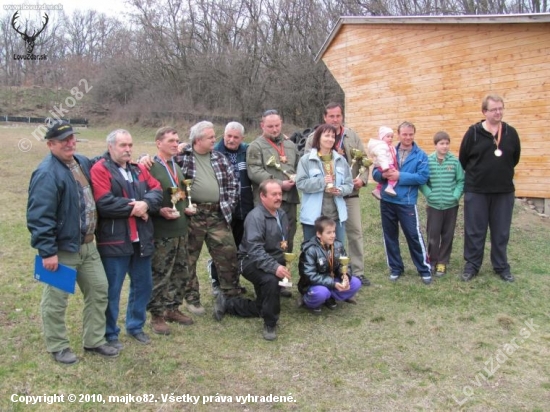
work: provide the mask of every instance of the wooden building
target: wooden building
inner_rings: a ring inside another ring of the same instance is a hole
[[[402,120],[412,121],[417,129],[416,141],[429,155],[434,149],[432,138],[437,131],[445,130],[451,134],[451,150],[457,155],[461,140],[469,125],[482,120],[481,99],[491,91],[504,97],[505,108],[504,119],[518,130],[522,144],[521,160],[516,170],[516,193],[517,197],[550,198],[550,13],[524,15],[470,16],[380,17],[341,17],[315,59],[323,61],[339,83],[345,93],[346,125],[357,131],[364,141],[377,136],[378,127],[384,124],[395,129]]]

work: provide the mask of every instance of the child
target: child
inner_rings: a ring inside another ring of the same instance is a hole
[[[430,177],[427,183],[419,188],[427,200],[427,220],[428,256],[435,276],[441,277],[446,273],[446,269],[450,259],[457,216],[459,200],[463,192],[464,182],[464,172],[458,159],[453,154],[449,152],[450,140],[449,134],[443,131],[439,131],[434,135],[435,152],[429,156]]]
[[[348,263],[347,275],[343,275],[340,257],[346,256],[343,244],[336,240],[336,224],[334,220],[325,216],[321,216],[314,221],[316,235],[302,244],[302,250],[299,261],[299,269],[300,279],[298,285],[298,289],[302,296],[302,303],[316,314],[320,314],[322,304],[331,309],[336,308],[336,300],[354,303],[353,297],[361,287],[361,281],[356,277],[351,275],[351,270]]]
[[[395,149],[392,144],[393,140],[393,131],[391,128],[384,126],[380,126],[378,136],[380,140],[371,139],[369,140],[367,150],[369,157],[374,160],[374,166],[378,167],[381,172],[385,171],[389,169],[394,169],[397,162]],[[398,181],[388,181],[388,185],[385,190],[386,193],[391,196],[397,196],[394,187]],[[373,196],[379,200],[381,200],[380,192],[382,187],[382,183],[378,183],[377,187],[371,192]]]

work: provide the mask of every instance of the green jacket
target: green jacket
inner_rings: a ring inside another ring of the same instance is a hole
[[[428,182],[419,188],[427,200],[428,206],[438,210],[445,210],[457,206],[460,198],[463,194],[464,182],[464,172],[458,158],[451,153],[447,153],[441,164],[437,161],[437,153],[435,152],[428,156],[429,162],[430,176]]]
[[[188,205],[188,198],[176,202],[176,208],[180,213],[180,218],[172,220],[167,220],[159,214],[152,214],[154,230],[154,239],[167,238],[171,238],[187,236],[188,219],[184,212],[185,207]],[[173,206],[171,202],[171,193],[170,189],[173,185],[168,172],[162,164],[155,160],[150,170],[151,175],[160,182],[163,194],[163,198],[161,208]],[[179,181],[179,187],[186,193],[185,185],[183,183],[184,178],[180,167],[175,163],[175,168]],[[174,167],[172,161],[168,161],[166,165],[170,168]]]

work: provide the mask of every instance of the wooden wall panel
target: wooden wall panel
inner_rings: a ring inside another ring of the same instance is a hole
[[[522,158],[516,170],[516,186],[518,196],[550,198],[550,140],[545,133],[550,122],[550,23],[496,24],[388,24],[342,25],[323,55],[323,60],[342,87],[346,96],[346,124],[358,132],[364,141],[377,136],[378,126],[385,125],[395,128],[403,120],[413,121],[417,128],[416,142],[428,153],[433,152],[432,136],[439,130],[445,130],[451,134],[451,149],[457,153],[462,137],[470,125],[483,119],[480,107],[483,96],[492,91],[504,97],[506,109],[504,119],[518,130],[522,143]]]

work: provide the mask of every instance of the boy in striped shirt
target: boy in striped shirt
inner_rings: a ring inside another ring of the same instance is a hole
[[[429,156],[430,177],[427,183],[419,188],[427,200],[427,221],[428,255],[435,276],[440,277],[444,275],[450,260],[460,198],[463,192],[464,182],[464,172],[457,157],[449,152],[450,144],[450,135],[444,131],[439,131],[434,135],[435,152]]]

